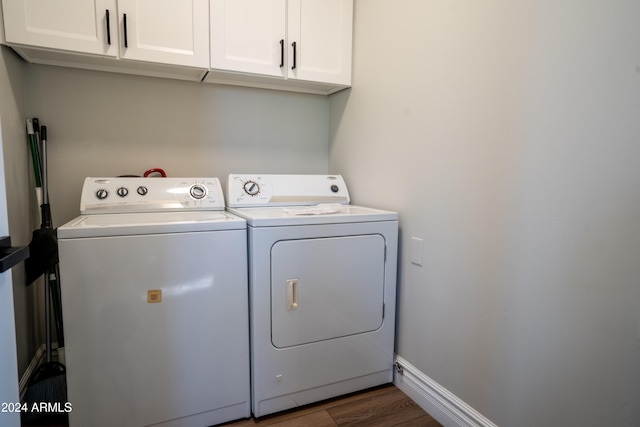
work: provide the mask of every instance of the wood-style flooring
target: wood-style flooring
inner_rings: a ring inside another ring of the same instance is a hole
[[[346,426],[389,427],[393,426],[412,427],[437,427],[441,425],[400,390],[391,384],[379,387],[291,410],[255,419],[242,420],[224,424],[225,427],[246,427],[250,426],[271,427],[325,427]]]
[[[360,392],[286,411],[256,419],[246,419],[223,424],[224,427],[246,427],[251,426],[268,427],[327,427],[344,426],[389,427],[393,426],[412,427],[437,427],[441,425],[396,387],[390,384]],[[68,427],[68,423],[59,421],[50,423],[23,424],[23,427],[41,426],[54,427]]]

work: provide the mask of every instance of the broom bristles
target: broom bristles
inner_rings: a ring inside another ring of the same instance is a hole
[[[26,390],[24,400],[27,411],[23,413],[23,417],[28,420],[33,420],[48,417],[66,415],[67,390],[65,366],[57,362],[44,363],[33,375]]]

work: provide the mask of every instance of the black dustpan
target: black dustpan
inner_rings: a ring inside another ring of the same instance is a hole
[[[42,223],[40,228],[33,231],[31,241],[29,244],[30,257],[25,260],[26,278],[26,285],[29,285],[59,262],[58,252],[57,231],[51,227],[51,217],[49,203],[45,203],[41,205],[42,219]]]

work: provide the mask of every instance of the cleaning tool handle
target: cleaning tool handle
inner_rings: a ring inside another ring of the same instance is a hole
[[[32,160],[36,187],[39,188],[41,187],[41,169],[40,164],[38,147],[32,119],[27,119],[27,130],[28,138]],[[36,189],[36,194],[40,194],[40,191]],[[38,197],[38,201],[40,205],[40,197]]]
[[[48,186],[47,161],[47,127],[42,125],[41,130],[41,152],[42,174],[42,191],[43,195],[42,216],[42,223],[48,227],[51,227],[51,218],[49,205]]]
[[[41,229],[48,229],[52,228],[52,220],[50,207],[48,204],[44,203],[40,206],[41,212]]]
[[[49,272],[47,271],[44,275],[44,283],[45,315],[45,334],[46,344],[45,348],[46,362],[49,363],[52,361],[52,346],[50,310],[51,299],[50,292],[50,283]]]

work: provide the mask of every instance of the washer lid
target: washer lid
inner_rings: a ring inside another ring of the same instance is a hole
[[[222,211],[188,211],[184,212],[125,213],[117,214],[102,214],[82,215],[74,219],[57,229],[58,239],[115,236],[193,232],[246,229],[246,224],[245,220]]]
[[[352,205],[339,205],[336,210],[329,213],[304,213],[307,208],[301,207],[265,207],[243,208],[226,208],[229,212],[246,219],[248,225],[254,227],[290,226],[301,225],[312,225],[345,223],[391,221],[398,221],[398,216],[397,212],[388,211]],[[297,210],[301,212],[294,212]]]

